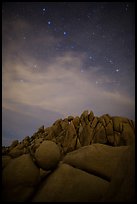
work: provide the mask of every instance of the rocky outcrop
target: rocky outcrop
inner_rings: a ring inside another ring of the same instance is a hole
[[[66,118],[55,121],[52,126],[48,127],[41,126],[31,137],[27,136],[20,142],[17,140],[13,141],[9,147],[2,147],[2,185],[3,183],[2,197],[3,201],[25,202],[26,201],[39,202],[41,201],[46,202],[50,201],[65,202],[69,201],[72,202],[84,201],[82,202],[103,201],[130,201],[134,200],[134,158],[135,130],[135,122],[125,117],[113,116],[105,114],[100,117],[96,117],[92,111],[88,112],[86,109],[80,116],[69,116]],[[126,195],[124,199],[124,194]]]
[[[115,147],[111,147],[107,145],[99,144],[95,144],[86,146],[67,154],[64,158],[62,162],[58,167],[45,181],[43,181],[42,185],[38,190],[36,195],[32,198],[31,202],[103,202],[110,201],[108,202],[117,201],[129,201],[133,200],[134,196],[134,176],[133,151],[132,147],[128,146]]]
[[[107,114],[103,115],[99,117],[94,116],[93,112],[84,111],[81,115],[76,117],[70,116],[64,119],[60,119],[54,122],[54,124],[50,127],[44,128],[44,126],[40,127],[37,132],[32,135],[32,137],[27,136],[19,143],[17,140],[12,143],[10,147],[3,147],[3,155],[9,155],[13,158],[17,157],[25,153],[31,152],[32,155],[34,155],[36,150],[42,142],[46,140],[50,140],[56,143],[60,150],[62,156],[66,155],[65,154],[85,145],[89,145],[95,143],[107,144],[108,145],[115,146],[128,145],[134,143],[135,137],[135,126],[133,121],[123,117],[113,116],[113,117]]]

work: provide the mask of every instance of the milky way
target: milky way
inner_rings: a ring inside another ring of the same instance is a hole
[[[135,37],[135,26],[134,3],[126,2],[54,2],[11,2],[3,3],[2,10],[2,100],[3,110],[2,114],[3,126],[3,130],[2,141],[3,145],[9,145],[13,139],[22,139],[27,135],[31,136],[41,125],[50,126],[57,118],[64,118],[69,115],[78,116],[85,110],[92,110],[96,116],[100,116],[105,113],[127,117],[134,120],[135,114],[135,55],[134,51]]]

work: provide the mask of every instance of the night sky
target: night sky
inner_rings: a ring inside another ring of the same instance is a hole
[[[85,110],[92,110],[97,117],[107,113],[113,116],[123,116],[134,120],[135,114],[135,22],[134,2],[124,2],[21,2],[8,2],[3,4],[2,9],[2,130],[2,145],[10,145],[14,139],[22,140],[26,136],[31,136],[42,124],[46,127],[52,125],[54,121],[60,118],[64,118],[69,115],[78,116]]]

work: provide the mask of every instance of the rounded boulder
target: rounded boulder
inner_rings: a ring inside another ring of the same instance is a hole
[[[11,188],[14,187],[21,185],[24,186],[34,186],[38,184],[40,177],[40,172],[39,168],[35,165],[30,155],[28,154],[24,154],[20,156],[11,160],[6,166],[3,171],[2,177],[3,185],[6,189],[9,187]]]
[[[55,168],[60,160],[60,152],[59,148],[56,144],[55,142],[51,141],[44,141],[37,149],[35,153],[35,157],[36,161],[40,168],[41,168],[45,170],[51,170]]]

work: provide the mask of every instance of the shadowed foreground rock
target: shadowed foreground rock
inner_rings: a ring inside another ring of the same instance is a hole
[[[13,141],[9,147],[2,147],[2,201],[17,202],[25,202],[29,201],[34,202],[126,202],[135,201],[135,150],[135,123],[127,118],[115,116],[113,117],[107,114],[100,117],[95,117],[93,112],[84,111],[79,118],[79,116],[68,116],[68,118],[56,120],[51,127],[44,128],[44,126],[40,127],[31,137],[27,136],[20,142],[17,140]]]

